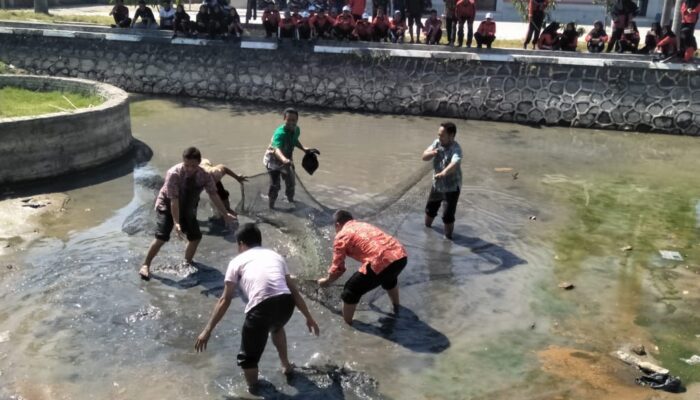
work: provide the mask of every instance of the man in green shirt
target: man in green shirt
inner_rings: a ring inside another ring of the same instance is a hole
[[[273,209],[281,187],[281,177],[285,181],[285,194],[289,202],[293,205],[295,190],[295,176],[294,167],[292,159],[293,152],[295,147],[300,149],[306,153],[311,152],[316,154],[320,154],[318,150],[311,148],[306,148],[299,142],[300,129],[297,125],[299,119],[297,109],[289,108],[284,111],[284,124],[280,125],[275,131],[272,137],[271,143],[265,158],[265,164],[271,179],[268,195],[269,197],[269,207]]]

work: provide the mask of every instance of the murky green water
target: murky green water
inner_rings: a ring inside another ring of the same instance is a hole
[[[458,139],[465,153],[464,180],[454,243],[441,239],[439,221],[434,230],[422,227],[422,210],[430,180],[422,179],[371,220],[400,238],[409,251],[409,266],[401,277],[402,302],[410,311],[410,318],[395,320],[386,316],[388,301],[382,293],[371,293],[360,308],[358,326],[352,330],[321,305],[313,304],[324,334],[318,339],[306,336],[300,316],[293,317],[288,330],[291,358],[298,364],[326,362],[368,374],[378,382],[378,397],[405,399],[581,398],[642,398],[656,394],[633,386],[634,374],[608,355],[628,343],[645,345],[652,356],[686,382],[700,381],[700,368],[679,360],[700,353],[698,217],[700,150],[693,138],[552,128],[538,129],[508,124],[458,121]],[[11,258],[18,267],[0,272],[0,373],[0,396],[20,395],[27,399],[150,398],[221,398],[240,395],[245,387],[235,362],[243,308],[239,301],[232,307],[204,355],[194,354],[192,342],[211,312],[227,261],[236,253],[232,245],[219,236],[205,236],[196,260],[206,266],[188,286],[170,268],[179,262],[183,246],[173,240],[155,261],[156,271],[171,279],[141,283],[135,274],[149,244],[147,235],[127,236],[120,225],[138,207],[153,201],[153,194],[134,183],[140,175],[163,174],[189,145],[200,147],[205,157],[248,175],[262,172],[261,155],[281,117],[278,109],[199,101],[180,102],[145,98],[132,103],[133,133],[155,152],[148,164],[128,175],[69,192],[72,198],[64,217],[49,222],[52,234]],[[306,111],[301,115],[302,144],[321,149],[321,169],[312,177],[301,175],[311,194],[329,208],[357,204],[370,205],[424,167],[419,155],[435,137],[440,119]],[[261,361],[262,374],[280,391],[271,398],[362,398],[365,394],[350,387],[293,386],[278,374],[274,352],[270,346]],[[270,225],[262,226],[268,245],[287,255],[296,273],[326,266],[310,265],[299,242]],[[663,261],[657,250],[678,250],[685,261]],[[605,367],[612,371],[606,384],[595,385],[600,375],[586,376]],[[563,359],[542,356],[551,348],[568,349]],[[557,287],[562,280],[576,284],[570,292]],[[692,399],[699,389],[691,385],[685,396]],[[582,372],[579,361],[591,368]]]

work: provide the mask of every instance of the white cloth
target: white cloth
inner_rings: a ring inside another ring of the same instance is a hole
[[[229,264],[225,277],[225,282],[231,282],[241,289],[242,299],[246,302],[245,313],[249,312],[255,306],[268,298],[284,294],[291,294],[286,282],[285,275],[289,274],[287,263],[282,256],[272,250],[260,247],[254,247],[236,256]]]
[[[163,24],[166,26],[172,26],[175,16],[175,9],[171,7],[169,10],[165,10],[165,8],[160,8],[159,14],[160,18],[162,24],[164,20],[168,21]]]

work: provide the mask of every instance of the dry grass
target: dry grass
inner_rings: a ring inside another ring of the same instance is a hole
[[[65,111],[72,111],[78,108],[86,108],[99,105],[104,101],[100,96],[92,95],[87,95],[71,92],[52,91],[42,92],[35,91],[14,87],[4,87],[0,89],[0,118],[7,117],[13,117],[37,115]]]
[[[35,13],[31,11],[17,10],[0,10],[0,20],[22,21],[35,22],[66,23],[66,22],[77,23],[83,23],[105,25],[109,25],[113,23],[113,18],[109,16],[68,15],[56,15]]]

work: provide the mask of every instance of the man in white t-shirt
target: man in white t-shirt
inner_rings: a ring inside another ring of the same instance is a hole
[[[170,0],[164,0],[161,7],[159,12],[160,22],[159,28],[162,30],[174,30],[175,9],[173,9]]]
[[[254,389],[258,381],[258,364],[267,342],[268,334],[272,335],[272,341],[276,348],[285,374],[291,373],[293,368],[287,357],[287,343],[284,327],[291,317],[296,306],[305,317],[308,330],[319,336],[319,328],[308,309],[294,282],[290,277],[287,264],[282,256],[272,250],[261,247],[261,233],[255,224],[248,223],[241,226],[236,233],[239,254],[229,264],[225,277],[225,286],[223,294],[216,304],[210,320],[196,341],[195,348],[198,353],[205,350],[212,331],[225,314],[234,296],[236,286],[241,288],[241,296],[246,303],[245,312],[246,316],[241,335],[241,348],[237,357],[239,366],[243,368],[246,381],[250,390]]]

